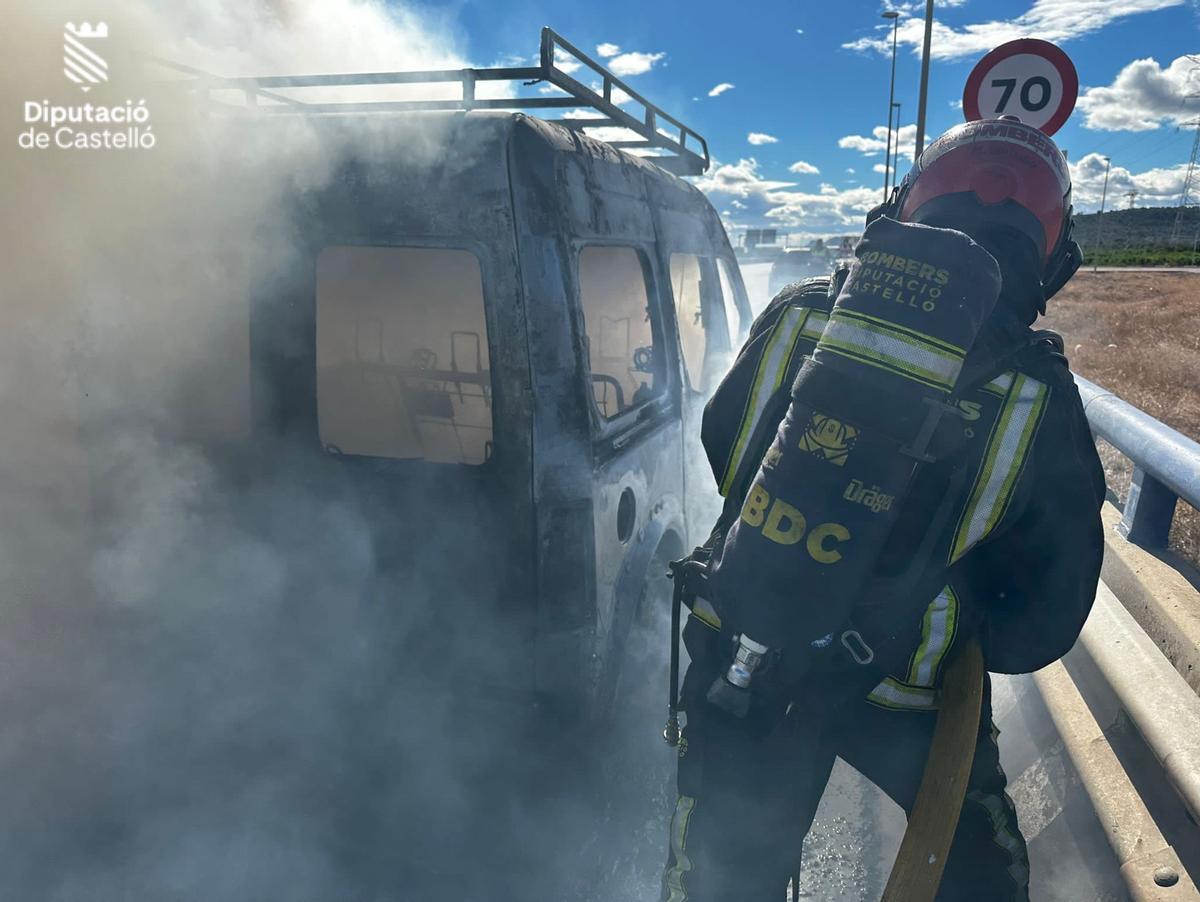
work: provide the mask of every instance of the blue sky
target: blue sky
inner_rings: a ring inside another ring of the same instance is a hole
[[[717,164],[700,183],[732,226],[775,224],[802,235],[842,232],[882,190],[880,134],[885,134],[890,48],[879,2],[802,3],[767,0],[752,3],[607,1],[602,4],[537,0],[458,0],[452,3],[408,3],[406,9],[453,36],[457,52],[478,65],[534,56],[539,28],[547,23],[587,52],[605,55],[636,89],[705,135]],[[1200,14],[1195,0],[992,0],[943,0],[938,4],[927,132],[933,137],[963,118],[957,106],[969,71],[986,50],[1014,37],[1029,36],[1055,40],[1072,58],[1080,75],[1081,103],[1056,138],[1072,159],[1078,210],[1098,206],[1104,153],[1112,157],[1108,206],[1129,204],[1125,191],[1138,190],[1137,205],[1172,203],[1178,198],[1193,133],[1179,126],[1200,113],[1200,99],[1184,106],[1184,92],[1200,93],[1200,73],[1184,55],[1200,53]],[[901,175],[906,170],[916,115],[923,2],[895,4],[900,13],[896,99],[902,104]],[[733,85],[710,97],[719,84]]]

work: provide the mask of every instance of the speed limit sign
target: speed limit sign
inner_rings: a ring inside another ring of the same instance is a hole
[[[1065,52],[1053,44],[1039,39],[1021,39],[1008,42],[992,50],[979,61],[968,78],[963,97],[964,114],[968,121],[1011,115],[1049,135],[1053,135],[1066,121],[1075,106],[1078,92],[1078,76],[1073,64]]]

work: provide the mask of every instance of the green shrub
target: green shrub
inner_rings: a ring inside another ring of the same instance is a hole
[[[1152,246],[1148,247],[1104,247],[1094,250],[1084,248],[1084,266],[1191,266],[1200,262],[1200,254],[1195,254],[1190,247],[1173,247]]]

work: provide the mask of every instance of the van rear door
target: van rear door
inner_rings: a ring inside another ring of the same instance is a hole
[[[533,567],[527,360],[523,320],[501,128],[490,144],[500,153],[417,163],[387,153],[350,159],[322,191],[304,200],[302,262],[292,266],[259,302],[250,337],[256,368],[254,416],[257,437],[282,436],[290,455],[304,454],[310,488],[317,487],[361,520],[373,571],[367,603],[374,617],[373,640],[391,644],[408,671],[433,675],[446,689],[460,682],[485,691],[530,690],[533,670],[512,666],[526,651]],[[484,121],[470,139],[486,146],[490,123]],[[504,655],[480,655],[482,648],[505,648]]]

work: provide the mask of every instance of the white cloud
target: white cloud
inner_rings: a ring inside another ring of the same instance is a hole
[[[629,76],[643,74],[649,71],[667,55],[663,52],[652,53],[634,52],[624,52],[609,58],[608,67],[612,73],[618,76]]]
[[[582,64],[578,62],[564,50],[556,46],[554,52],[554,63],[555,67],[568,74],[570,74],[580,69]]]
[[[748,142],[753,145],[761,145],[778,143],[778,138],[768,134],[755,132],[750,132],[747,137]]]
[[[1188,0],[1126,0],[1118,4],[1110,0],[1036,0],[1027,11],[1010,20],[990,20],[954,28],[933,20],[931,55],[934,59],[952,59],[980,55],[1009,40],[1024,37],[1035,37],[1059,43],[1093,33],[1124,17],[1184,5]],[[841,45],[846,49],[887,54],[891,51],[890,25],[877,26],[878,36],[861,38]],[[921,18],[907,17],[900,20],[897,35],[898,42],[912,47],[915,54],[919,54],[923,42],[924,22]],[[902,4],[896,8],[906,12],[915,12],[914,4]],[[943,2],[940,6],[959,5]]]
[[[707,193],[727,194],[742,198],[761,196],[768,192],[793,186],[792,182],[773,181],[764,179],[758,171],[758,162],[753,158],[742,158],[735,164],[714,164],[707,174],[697,179],[693,184]]]
[[[1108,176],[1106,210],[1126,205],[1128,200],[1121,196],[1132,189],[1138,192],[1136,203],[1140,206],[1171,206],[1179,202],[1187,167],[1185,162],[1174,166],[1157,168],[1135,173],[1124,167],[1111,166]],[[1070,165],[1073,185],[1072,199],[1077,212],[1092,212],[1098,209],[1104,186],[1105,162],[1099,153],[1089,153]]]
[[[879,203],[879,186],[854,186],[839,188],[823,182],[815,193],[793,190],[792,184],[768,180],[759,173],[757,161],[742,159],[735,165],[718,166],[706,177],[697,181],[697,186],[706,192],[732,194],[741,199],[730,204],[752,223],[767,220],[791,228],[799,227],[827,234],[834,231],[860,229],[864,214]],[[1137,206],[1170,206],[1178,203],[1187,167],[1185,161],[1176,165],[1134,172],[1124,167],[1111,166],[1108,179],[1106,209],[1127,206],[1127,191],[1137,190]],[[1103,188],[1105,164],[1100,153],[1088,153],[1070,165],[1073,183],[1073,201],[1077,212],[1093,212],[1098,209]],[[882,175],[884,168],[882,162],[873,164],[873,171]]]
[[[959,99],[949,101],[949,104],[952,109],[961,110],[963,109],[963,101]]]
[[[887,146],[888,128],[884,125],[873,127],[871,136],[853,135],[844,136],[837,141],[840,148],[854,150],[868,157],[886,152]],[[909,124],[892,131],[892,152],[901,158],[907,157],[910,161],[915,150],[916,124]]]
[[[713,87],[708,93],[708,97],[716,97],[729,90],[733,89],[735,85],[727,82],[723,82]]]
[[[858,187],[839,189],[824,185],[824,189],[817,194],[791,191],[770,192],[766,198],[772,205],[764,214],[766,218],[786,227],[800,227],[817,232],[858,231],[863,227],[865,214],[879,203],[879,192],[876,188]]]
[[[788,167],[788,171],[797,174],[819,174],[819,169],[814,165],[802,160],[795,162]]]
[[[620,53],[620,46],[608,42],[597,45],[596,50],[597,54],[603,58],[607,58],[615,56]]]
[[[696,180],[697,187],[709,194],[718,196],[717,202],[723,209],[726,205],[737,211],[740,219],[751,224],[768,222],[787,228],[801,227],[817,235],[828,235],[836,232],[861,230],[865,213],[879,203],[879,191],[875,188],[854,187],[843,189],[823,182],[816,192],[795,191],[792,183],[773,181],[762,177],[756,159],[740,159],[736,164],[717,164],[707,175]],[[730,195],[737,199],[726,203],[722,195]]]
[[[1084,127],[1103,130],[1145,131],[1158,128],[1162,123],[1182,124],[1196,114],[1196,105],[1185,103],[1186,96],[1200,91],[1200,72],[1195,72],[1199,63],[1186,56],[1176,58],[1168,67],[1163,68],[1152,58],[1133,60],[1120,71],[1111,85],[1086,88],[1076,104],[1085,115]]]
[[[590,137],[607,142],[639,140],[640,136],[632,130],[619,126],[599,126],[584,128],[584,133]],[[589,108],[576,108],[568,110],[561,117],[565,119],[588,119],[596,117],[596,112]],[[632,98],[619,88],[613,87],[611,94],[611,101],[618,106],[629,102]],[[597,80],[590,83],[589,87],[595,92],[600,93],[602,89],[601,83]],[[631,150],[636,154],[639,150]]]
[[[872,171],[879,174],[882,174],[890,168],[881,163],[877,163],[872,166]]]
[[[855,168],[851,167],[847,167],[846,169],[846,173],[849,174],[856,174],[856,172]]]
[[[612,103],[618,106],[624,105],[632,100],[631,96],[616,86],[613,86],[610,93],[610,99]],[[592,91],[598,94],[602,94],[603,90],[603,86],[600,80],[597,79],[590,82],[589,86]],[[595,110],[586,110],[586,116],[595,116]]]
[[[802,35],[805,33],[803,28],[798,28],[795,30],[798,35]]]
[[[493,67],[505,68],[512,67],[535,66],[539,64],[536,58],[531,59],[515,54],[504,54],[493,62]]]

